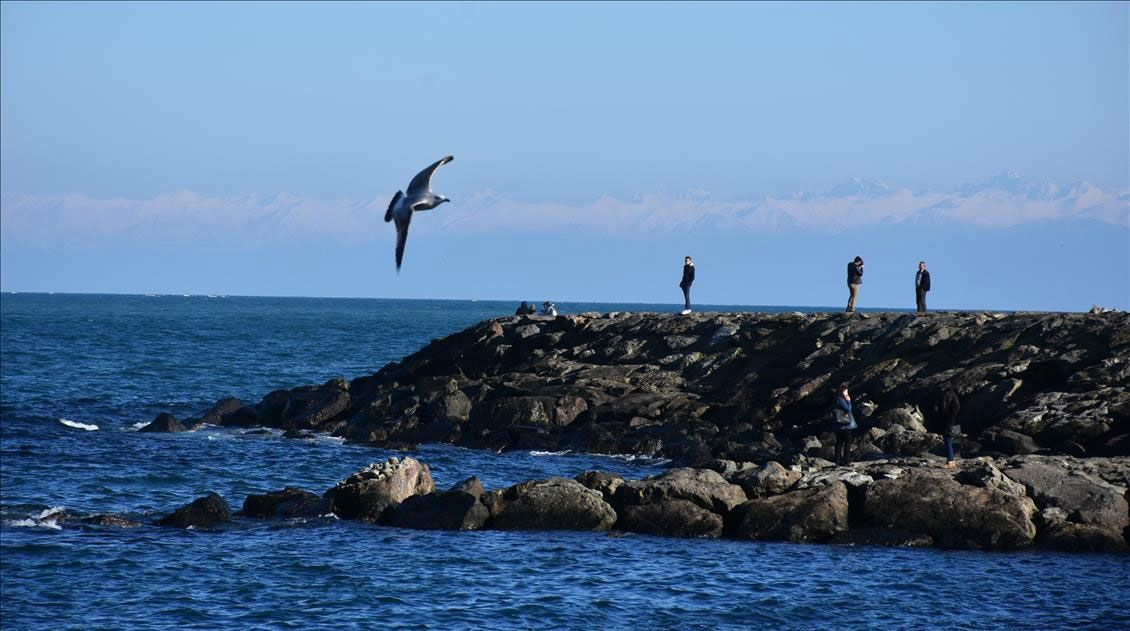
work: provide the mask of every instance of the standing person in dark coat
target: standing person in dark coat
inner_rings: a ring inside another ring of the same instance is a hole
[[[958,417],[960,413],[960,402],[957,392],[951,387],[946,387],[933,406],[932,415],[931,429],[943,436],[947,459],[945,468],[951,469],[956,467],[954,445],[954,437],[960,434],[960,427],[958,423]]]
[[[851,450],[853,431],[858,427],[851,410],[851,399],[847,384],[843,384],[839,389],[833,410],[836,422],[834,454],[835,464],[839,466],[845,466],[851,463]]]
[[[849,290],[849,300],[845,312],[855,312],[855,304],[860,284],[862,283],[863,269],[863,259],[857,255],[853,261],[848,263],[847,268],[847,283]]]
[[[917,313],[924,313],[927,311],[926,300],[926,293],[931,289],[930,274],[926,269],[926,262],[920,261],[918,265],[918,270],[915,277],[916,309]]]
[[[694,281],[695,277],[695,269],[694,264],[690,256],[686,256],[684,260],[684,264],[681,282],[679,286],[683,291],[685,304],[684,309],[681,313],[685,315],[691,313],[690,296],[690,288]]]

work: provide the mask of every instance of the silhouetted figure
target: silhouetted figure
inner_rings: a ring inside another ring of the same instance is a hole
[[[518,308],[515,313],[515,315],[531,315],[536,314],[537,311],[535,307],[527,302],[528,301],[523,301]]]
[[[683,315],[691,313],[690,292],[690,288],[694,281],[695,277],[695,269],[694,264],[690,256],[685,256],[682,278],[679,286],[683,292],[685,304],[682,313]]]
[[[918,265],[918,270],[915,277],[916,311],[923,314],[927,311],[926,300],[926,295],[931,287],[930,273],[926,270],[926,262],[920,261]]]
[[[849,290],[849,299],[845,312],[854,312],[859,287],[862,282],[863,272],[863,259],[857,255],[853,261],[848,263],[847,268],[847,283]]]

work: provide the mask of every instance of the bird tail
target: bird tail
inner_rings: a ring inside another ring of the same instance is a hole
[[[390,202],[385,214],[384,219],[385,222],[390,222],[392,219],[393,210],[396,204],[403,196],[403,191],[398,191],[394,196]]]

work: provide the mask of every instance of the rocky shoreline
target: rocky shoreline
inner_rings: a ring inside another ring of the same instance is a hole
[[[526,449],[631,454],[668,458],[678,467],[653,480],[627,481],[593,471],[573,480],[534,481],[487,493],[474,480],[438,495],[426,484],[390,494],[385,506],[358,508],[345,489],[325,493],[338,516],[406,527],[576,528],[674,535],[805,541],[868,541],[998,549],[1034,546],[1062,549],[1122,551],[1127,545],[1130,428],[1130,313],[1107,312],[1086,314],[969,313],[895,314],[587,314],[546,318],[526,316],[488,320],[440,340],[370,376],[271,392],[256,404],[226,398],[198,417],[182,422],[165,413],[141,431],[178,431],[206,425],[275,427],[296,438],[322,431],[381,448],[410,449],[417,443],[440,442],[491,450]],[[930,406],[943,387],[954,387],[961,397],[962,465],[956,472],[936,468],[941,436],[930,431]],[[852,385],[860,424],[853,467],[831,467],[831,390],[840,383]],[[465,505],[474,515],[447,516],[448,504]],[[309,497],[298,503],[326,507]],[[585,505],[579,512],[553,507]]]
[[[587,471],[575,477],[531,480],[502,489],[486,490],[475,476],[445,490],[437,490],[428,466],[410,457],[373,464],[349,476],[320,495],[294,487],[247,497],[240,511],[233,513],[224,499],[212,492],[153,522],[157,526],[216,530],[234,519],[313,519],[333,517],[401,528],[456,530],[575,530],[706,538],[994,550],[1043,549],[1108,553],[1129,551],[1130,523],[1127,488],[1130,484],[1130,459],[1021,456],[1000,460],[984,457],[965,461],[954,471],[920,459],[882,459],[840,468],[816,459],[808,466],[785,467],[774,461],[759,465],[717,461],[708,469],[676,468],[638,481],[599,471]],[[82,521],[99,525],[125,527],[143,525],[118,516],[97,514]]]

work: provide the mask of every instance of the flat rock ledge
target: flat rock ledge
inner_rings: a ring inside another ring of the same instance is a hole
[[[714,459],[794,465],[813,457],[830,459],[833,441],[830,413],[834,386],[850,383],[857,411],[856,459],[939,455],[942,442],[930,410],[943,388],[954,387],[961,401],[961,453],[996,457],[1030,454],[1097,457],[1130,456],[1130,313],[947,313],[899,314],[613,313],[542,317],[510,317],[485,321],[437,341],[369,376],[270,392],[255,404],[227,398],[183,423],[166,414],[155,419],[148,431],[174,431],[210,425],[273,427],[295,438],[325,431],[355,443],[399,449],[434,441],[497,451],[530,449],[653,456],[672,460],[674,464],[701,468]]]
[[[293,487],[248,497],[236,518],[267,519],[328,516],[402,528],[456,530],[574,530],[684,537],[723,537],[747,540],[1004,550],[1036,548],[1084,552],[1125,553],[1130,551],[1130,457],[1092,458],[1030,455],[1000,459],[985,457],[962,461],[957,469],[943,469],[935,461],[910,458],[886,459],[839,467],[820,461],[786,467],[774,461],[761,464],[717,461],[709,469],[675,468],[635,482],[607,472],[589,471],[574,477],[532,480],[488,492],[474,476],[447,490],[436,490],[428,466],[410,457],[372,464],[319,495]],[[213,492],[154,522],[158,525],[215,529],[233,518],[224,500]]]

